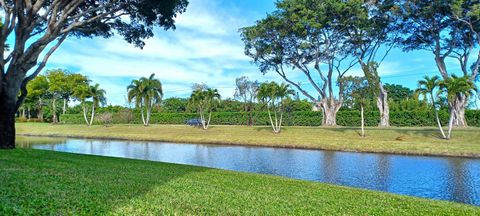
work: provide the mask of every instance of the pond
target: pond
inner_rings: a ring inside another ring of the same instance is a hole
[[[407,156],[401,155],[346,152],[258,147],[194,144],[181,144],[153,142],[80,139],[50,138],[40,137],[18,137],[17,145],[21,147],[86,154],[119,157],[202,166],[230,170],[275,175],[304,180],[321,182],[420,197],[458,202],[480,206],[480,159],[444,157]]]

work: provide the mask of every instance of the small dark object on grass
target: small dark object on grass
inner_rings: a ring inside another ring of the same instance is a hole
[[[399,136],[394,140],[400,141],[404,141],[408,138],[405,136]]]
[[[186,121],[186,125],[192,126],[199,127],[202,125],[201,121],[198,119],[190,119]]]

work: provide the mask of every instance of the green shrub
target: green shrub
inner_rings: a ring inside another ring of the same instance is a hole
[[[392,126],[412,127],[417,126],[436,126],[436,120],[433,112],[423,111],[406,111],[402,112],[390,112],[390,122]],[[301,111],[299,112],[290,112],[284,113],[283,125],[288,126],[320,126],[322,121],[322,112]],[[248,122],[248,113],[242,112],[214,112],[212,115],[211,124],[218,125],[246,125]],[[151,124],[183,124],[190,119],[198,118],[197,113],[154,113],[151,117]],[[340,111],[337,116],[337,124],[341,126],[359,126],[360,122],[360,111]],[[122,112],[117,113],[113,113],[111,122],[114,124],[141,124],[142,122],[140,113],[129,114]],[[60,116],[61,122],[68,124],[84,124],[83,114],[67,114]],[[480,111],[476,110],[466,110],[467,123],[471,126],[480,126]],[[374,126],[378,125],[380,116],[379,112],[364,112],[366,126]],[[270,125],[267,112],[256,112],[254,115],[254,121],[255,125]],[[448,121],[448,113],[442,109],[439,114],[442,124],[446,125]],[[99,119],[95,117],[94,124],[100,124]],[[133,118],[127,117],[124,115],[133,115]]]

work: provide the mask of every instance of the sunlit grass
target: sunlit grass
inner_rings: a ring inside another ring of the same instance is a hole
[[[342,127],[334,128],[308,127],[285,127],[280,134],[275,134],[267,127],[227,126],[213,126],[207,131],[182,125],[153,125],[146,127],[139,125],[114,125],[107,127],[103,126],[67,125],[57,125],[33,123],[17,123],[17,134],[65,136],[92,138],[116,138],[120,139],[177,142],[225,144],[233,144],[267,146],[290,147],[367,152],[381,152],[405,154],[434,155],[467,156],[480,157],[480,128],[455,129],[452,140],[447,141],[439,138],[438,131],[434,128],[367,128],[366,132],[367,137],[362,139],[359,135],[359,129]]]
[[[16,149],[16,150],[0,150],[0,215],[102,215],[107,214],[130,215],[157,215],[162,214],[193,215],[359,215],[480,215],[480,208],[461,204],[423,199],[331,185],[256,174],[251,174],[198,167],[145,161],[73,154],[38,150]]]

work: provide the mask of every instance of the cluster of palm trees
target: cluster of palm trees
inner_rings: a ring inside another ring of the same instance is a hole
[[[289,86],[289,85],[284,83],[280,84],[273,82],[267,82],[260,85],[257,93],[257,97],[260,102],[266,105],[267,110],[272,129],[274,133],[280,133],[283,119],[283,107],[284,109],[283,103],[284,99],[290,95],[294,95],[295,93]],[[273,116],[271,115],[273,111]]]
[[[84,118],[85,121],[88,126],[92,126],[95,114],[95,108],[106,104],[106,95],[105,97],[106,91],[103,89],[101,89],[99,84],[96,84],[92,86],[88,85],[81,85],[76,87],[74,91],[74,95],[80,102],[83,110]],[[88,120],[87,114],[89,110],[87,99],[88,99],[90,98],[92,99],[91,104],[91,113],[90,120]]]
[[[439,129],[442,135],[442,139],[450,139],[451,137],[452,130],[455,117],[459,115],[456,110],[462,110],[460,109],[455,109],[462,104],[457,104],[457,99],[462,98],[469,98],[473,94],[476,89],[475,84],[467,77],[458,77],[454,75],[442,81],[439,76],[435,76],[431,77],[425,76],[422,80],[418,81],[418,87],[416,90],[417,93],[423,94],[427,101],[430,100],[431,105],[434,110],[437,123]],[[442,124],[439,118],[438,109],[438,104],[435,99],[441,94],[446,95],[449,105],[449,115],[448,130],[446,134],[443,128]]]
[[[204,130],[207,130],[210,124],[212,112],[213,110],[220,102],[221,97],[217,89],[208,88],[204,86],[193,90],[189,100],[189,104],[194,107],[199,115],[201,125]],[[208,117],[205,116],[206,113],[208,113]]]
[[[127,86],[128,95],[126,96],[129,102],[135,101],[135,106],[141,110],[141,115],[144,126],[148,126],[150,121],[152,110],[154,106],[160,104],[164,94],[160,80],[156,79],[154,72],[148,77],[142,77],[137,80],[133,80],[129,86]]]
[[[155,79],[155,74],[151,74],[151,77],[142,77],[137,80],[133,80],[127,88],[128,95],[127,98],[129,102],[135,102],[135,106],[141,110],[141,115],[143,123],[146,127],[149,125],[152,109],[156,105],[160,104],[164,94],[163,95],[162,83],[157,79]],[[294,92],[286,83],[278,84],[275,82],[269,82],[261,84],[256,93],[258,101],[266,106],[268,113],[270,122],[274,133],[280,133],[283,119],[283,100],[289,96],[294,94]],[[221,97],[217,89],[208,88],[206,85],[200,85],[198,84],[193,86],[193,91],[188,102],[189,105],[196,110],[199,116],[199,125],[201,125],[202,129],[207,130],[209,127],[214,109],[220,104]]]

